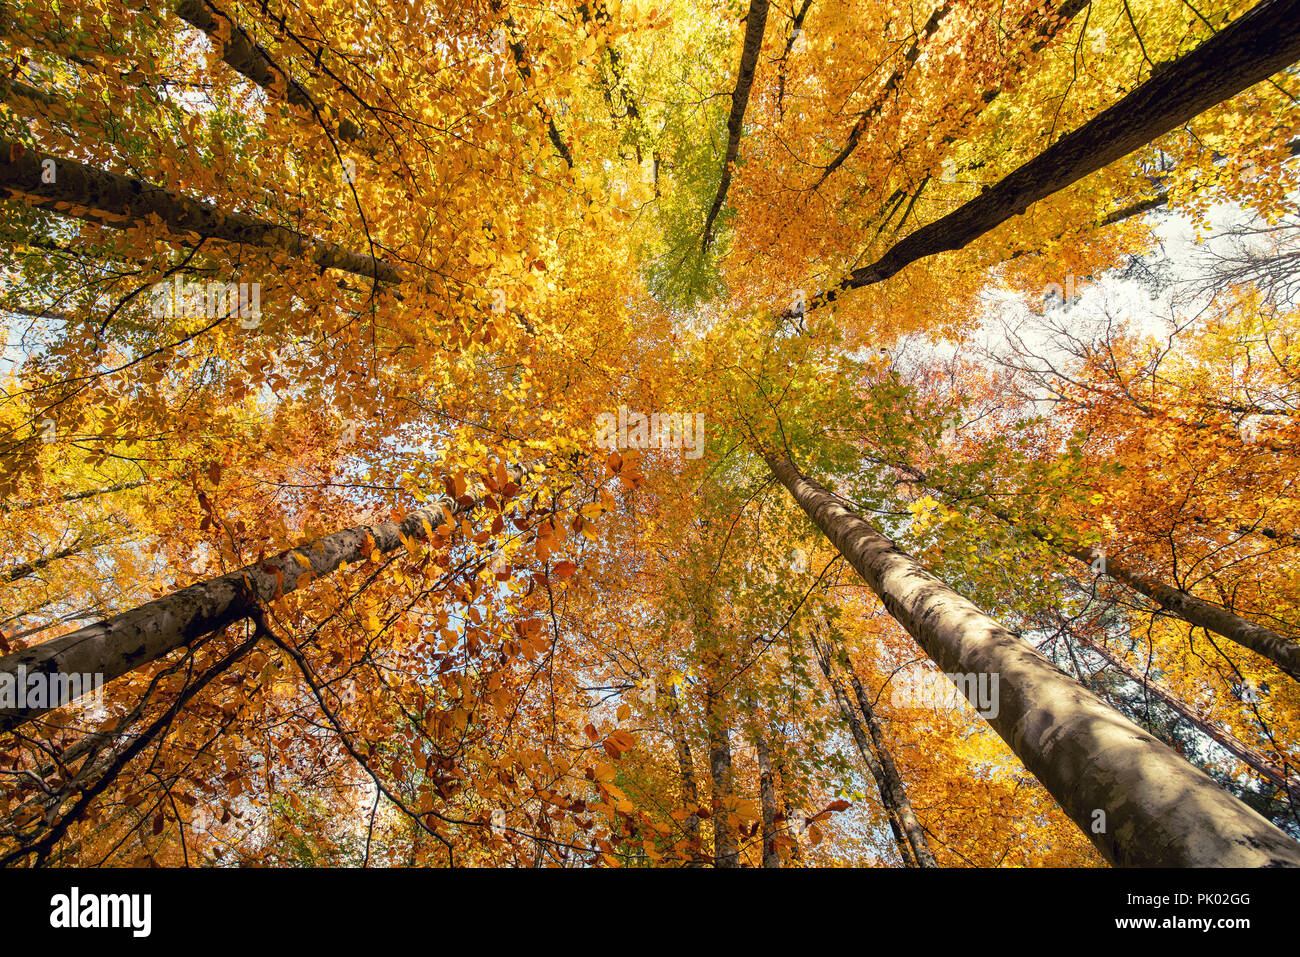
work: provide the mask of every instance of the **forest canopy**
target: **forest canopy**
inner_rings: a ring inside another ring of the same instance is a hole
[[[6,866],[907,866],[1300,865],[1300,72],[1300,0],[435,0],[0,1],[0,863]]]

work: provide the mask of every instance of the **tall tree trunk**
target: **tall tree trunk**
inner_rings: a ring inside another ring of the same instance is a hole
[[[391,521],[346,529],[326,535],[311,545],[298,547],[210,580],[193,584],[109,618],[25,650],[0,657],[0,680],[7,676],[17,684],[20,668],[28,675],[98,674],[105,684],[211,632],[254,616],[265,601],[296,590],[300,579],[312,580],[332,573],[342,562],[355,563],[368,557],[373,549],[385,554],[403,547],[403,539],[426,539],[426,528],[436,528],[444,522],[444,506],[454,515],[466,514],[471,508],[449,497],[442,497],[409,514],[400,525]],[[44,706],[0,710],[0,734],[9,731],[52,709]],[[513,466],[509,471],[511,482],[519,483],[529,470]]]
[[[506,31],[505,36],[515,64],[516,71],[526,87],[531,86],[533,75],[526,48],[522,42],[515,38],[516,25],[513,19],[508,13],[502,0],[490,0],[490,6],[494,15],[502,18],[502,29]],[[547,124],[549,138],[554,148],[570,170],[573,166],[572,153],[561,135],[550,112],[542,102],[538,101],[534,104],[537,111]]]
[[[907,867],[918,867],[918,861],[901,820],[893,791],[888,787],[881,764],[863,727],[834,671],[828,647],[824,647],[813,637],[814,648],[819,665],[832,691],[842,718],[848,725],[855,744],[875,783],[903,865]],[[926,866],[937,866],[936,862]]]
[[[825,167],[811,189],[815,191],[844,163],[857,147],[863,134],[872,122],[876,120],[900,85],[905,76],[919,57],[923,46],[937,31],[952,7],[952,2],[946,2],[934,11],[919,32],[917,32],[899,64],[887,79],[870,105],[859,113],[845,145]]]
[[[884,737],[882,728],[873,706],[844,652],[842,648],[844,668],[855,694],[863,719],[879,760],[885,785],[898,812],[899,818],[919,867],[939,867],[938,863],[929,845],[925,831],[916,817],[908,796],[906,788]]]
[[[1052,544],[1065,554],[1096,569],[1149,598],[1161,608],[1194,625],[1205,628],[1272,661],[1291,677],[1300,680],[1300,643],[1223,607],[1203,600],[1181,589],[1151,579],[1123,565],[1117,557],[1093,547],[1074,547],[1055,542],[1035,531],[1035,537]]]
[[[65,622],[87,618],[98,608],[98,604],[71,611],[65,615],[55,617],[46,623],[21,630],[9,635],[0,634],[1,643],[7,648],[9,642],[25,639],[56,627]]]
[[[778,868],[782,865],[775,841],[776,833],[776,796],[772,765],[767,741],[761,731],[756,734],[755,741],[760,778],[762,857],[762,868]]]
[[[844,162],[857,146],[863,133],[880,115],[888,101],[920,54],[922,45],[933,36],[952,7],[952,3],[946,3],[933,13],[920,32],[915,35],[900,64],[882,87],[875,101],[860,113],[845,146],[827,166],[812,188],[816,189]],[[1012,31],[1013,35],[1034,31],[1034,37],[1026,52],[1026,59],[1036,54],[1049,44],[1077,14],[1090,5],[1091,0],[1066,0],[1057,7],[1049,3],[1045,9],[1036,9],[1025,15]],[[984,106],[991,104],[1004,90],[1003,85],[986,89],[981,96]],[[945,144],[955,142],[955,137],[947,135],[942,139]],[[904,194],[901,190],[890,199],[895,200]]]
[[[801,507],[880,598],[889,612],[946,673],[996,676],[999,682],[998,710],[985,718],[1110,862],[1128,866],[1300,866],[1300,845],[1272,824],[1218,787],[1212,780],[1053,666],[1045,657],[955,592],[814,481],[803,476],[782,454],[764,450],[769,467]]]
[[[681,782],[683,804],[693,809],[685,820],[683,826],[694,854],[698,853],[700,845],[698,806],[699,808],[699,794],[695,776],[693,754],[680,711],[680,703],[674,686],[670,685],[666,702]]]
[[[733,173],[733,168],[739,153],[744,118],[762,46],[769,6],[768,0],[751,0],[745,21],[746,25],[740,63],[727,124],[728,138],[719,185],[707,216],[702,235],[701,252],[706,253],[713,238],[714,224],[724,205]]]
[[[785,734],[785,727],[778,723],[776,727],[776,760],[771,768],[775,773],[774,782],[781,810],[776,820],[777,830],[785,833],[794,839],[790,847],[790,862],[803,863],[803,852],[796,836],[789,824],[794,818],[794,805],[790,797],[794,792],[794,786],[790,778],[788,765],[790,750]],[[795,706],[792,697],[791,708]]]
[[[782,806],[784,829],[789,831],[792,818],[795,810],[789,799],[789,793],[783,789],[782,796]],[[790,849],[790,860],[796,864],[801,864],[803,860],[803,853],[796,835],[790,834],[794,841]]]
[[[714,865],[718,868],[733,868],[739,866],[738,840],[730,809],[733,792],[732,759],[727,722],[714,691],[711,686],[706,693],[706,720],[709,738],[709,761],[712,790],[711,820],[714,834]]]
[[[54,552],[33,560],[16,565],[0,573],[0,582],[9,583],[31,576],[41,569],[62,559],[76,555],[105,543],[104,541],[88,541],[83,537],[78,537],[72,544]]]

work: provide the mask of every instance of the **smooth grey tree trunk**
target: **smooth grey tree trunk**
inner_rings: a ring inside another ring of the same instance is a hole
[[[859,719],[852,709],[846,695],[826,666],[822,670],[826,674],[842,718],[848,724],[852,738],[877,787],[902,864],[906,867],[916,867],[916,861],[895,810],[891,803],[890,795],[885,785],[882,770]]]
[[[391,521],[350,528],[326,535],[309,546],[295,548],[221,576],[187,586],[105,620],[0,659],[0,677],[10,675],[16,686],[20,667],[26,675],[100,674],[105,684],[211,632],[254,616],[264,602],[296,590],[300,578],[310,572],[310,581],[331,574],[342,563],[356,563],[368,557],[372,548],[384,554],[403,548],[403,539],[425,540],[428,528],[436,528],[445,521],[443,505],[454,515],[465,513],[470,507],[444,496],[409,514],[400,525]],[[0,709],[0,733],[7,732],[52,709],[45,707]],[[516,467],[508,470],[511,482],[520,482],[529,469]]]
[[[1205,775],[1055,667],[1040,653],[942,582],[819,484],[802,475],[783,454],[768,451],[764,456],[771,470],[805,512],[877,594],[888,611],[947,674],[998,677],[997,711],[985,718],[1109,861],[1121,866],[1300,866],[1300,844],[1217,786]]]
[[[739,851],[736,830],[731,820],[728,807],[733,791],[731,748],[725,718],[720,712],[719,703],[711,690],[706,693],[706,717],[709,739],[709,763],[712,788],[712,808],[711,819],[714,835],[714,864],[716,868],[734,868],[739,866]]]
[[[1064,553],[1114,579],[1149,598],[1161,608],[1194,625],[1205,628],[1272,661],[1292,678],[1300,679],[1300,643],[1221,606],[1203,600],[1181,589],[1153,580],[1122,563],[1119,557],[1093,547],[1076,548],[1063,545],[1035,533],[1035,537],[1054,545]]]
[[[756,735],[755,742],[760,777],[762,868],[781,868],[780,856],[775,845],[776,829],[776,797],[773,771],[768,744],[765,736],[761,732]]]

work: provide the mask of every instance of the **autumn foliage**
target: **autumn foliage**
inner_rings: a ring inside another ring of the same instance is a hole
[[[0,656],[19,655],[135,609],[167,646],[120,662],[100,701],[39,714],[0,737],[0,861],[6,865],[1103,866],[1108,856],[969,702],[909,694],[941,670],[775,477],[764,455],[783,454],[951,587],[1294,840],[1300,836],[1300,673],[1240,637],[1256,626],[1294,652],[1300,629],[1300,304],[1296,303],[1298,75],[1289,68],[1248,86],[953,249],[920,256],[884,281],[848,282],[917,230],[966,205],[1243,18],[1257,0],[880,0],[603,0],[257,3],[245,0],[2,2],[0,16],[0,316],[6,329],[0,381]],[[212,627],[148,617],[166,596],[220,579],[233,583],[218,614],[197,597],[184,606]],[[1246,226],[1235,255],[1165,256],[1174,224],[1209,250],[1229,219]],[[1195,601],[1233,618],[1218,630],[1198,622]],[[699,456],[680,436],[700,416]],[[623,408],[621,436],[597,434]]]

